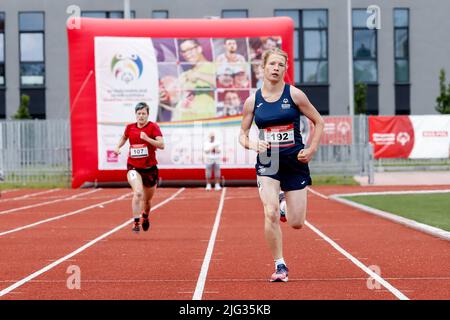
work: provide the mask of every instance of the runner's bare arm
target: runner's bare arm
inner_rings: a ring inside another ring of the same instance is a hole
[[[259,140],[257,141],[251,141],[249,138],[249,132],[253,121],[254,115],[253,113],[255,101],[255,94],[246,99],[243,109],[243,115],[239,137],[239,142],[244,148],[253,150],[260,153],[266,151],[269,147],[267,142]]]
[[[291,86],[291,95],[295,103],[306,117],[313,122],[314,126],[314,134],[309,147],[304,149],[300,151],[297,157],[299,161],[306,163],[310,161],[316,152],[318,148],[324,127],[324,121],[323,119],[317,110],[311,103],[306,95],[302,91],[297,88]]]
[[[120,154],[120,149],[126,142],[128,138],[124,135],[122,135],[122,136],[119,141],[119,142],[114,151],[115,154],[118,155]]]
[[[163,136],[158,136],[153,139],[149,137],[148,136],[145,132],[141,132],[140,137],[140,138],[149,143],[153,146],[157,148],[162,150],[165,148]]]

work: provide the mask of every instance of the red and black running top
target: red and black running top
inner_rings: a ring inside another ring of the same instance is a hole
[[[140,136],[141,132],[145,132],[149,138],[155,139],[157,137],[162,137],[161,131],[158,125],[152,122],[148,122],[143,128],[139,128],[136,123],[128,124],[123,135],[129,139],[130,147],[128,157],[127,164],[133,167],[143,169],[148,168],[154,166],[158,163],[156,159],[156,148],[149,143],[143,140]]]

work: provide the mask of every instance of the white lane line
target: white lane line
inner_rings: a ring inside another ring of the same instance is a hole
[[[0,190],[0,193],[8,193],[20,190],[18,189],[6,189],[4,190]]]
[[[97,192],[101,190],[101,188],[100,188],[89,191],[64,198],[59,199],[45,202],[41,202],[36,204],[25,206],[7,210],[1,211],[0,210],[0,215],[18,211],[24,210],[41,206],[49,204],[51,204],[63,201],[67,201],[78,198],[79,197]]]
[[[357,259],[319,230],[308,222],[306,221],[305,223],[310,229],[321,237],[327,242],[334,248],[366,273],[373,279],[375,280],[383,286],[393,294],[400,300],[409,300],[409,298],[377,274],[370,269]]]
[[[0,237],[8,234],[16,232],[34,227],[45,223],[57,220],[77,214],[81,212],[85,211],[114,202],[122,200],[127,196],[133,193],[130,192],[119,197],[111,200],[99,203],[70,212],[57,216],[43,220],[38,221],[34,223],[13,229],[7,231],[1,232],[0,233]]]
[[[19,200],[27,199],[27,198],[39,195],[51,193],[57,191],[61,189],[57,188],[56,189],[52,189],[35,193],[29,194],[28,194],[21,196],[13,198],[4,199],[0,200],[0,202],[12,201]]]
[[[9,293],[15,289],[23,285],[33,279],[50,270],[69,259],[82,252],[92,246],[96,243],[114,233],[129,225],[133,220],[133,218],[128,219],[122,224],[102,235],[93,240],[74,251],[67,255],[61,258],[41,269],[33,273],[19,281],[8,287],[0,291],[0,297],[1,297]],[[177,195],[181,193],[185,188],[180,189],[174,194],[165,200],[159,203],[152,208],[153,211],[160,207],[174,199]]]
[[[399,191],[394,191],[372,192],[362,192],[358,193],[338,194],[334,194],[329,197],[343,197],[360,196],[381,195],[393,195],[414,194],[431,194],[438,193],[436,194],[446,193],[450,193],[450,189],[443,189],[439,190],[421,190]]]
[[[388,212],[355,202],[347,199],[341,198],[341,196],[332,196],[331,199],[349,206],[356,208],[365,212],[369,213],[405,226],[410,228],[445,240],[450,242],[450,232],[446,231],[442,229],[418,222],[414,220],[410,219]]]
[[[316,195],[320,197],[328,200],[329,198],[329,197],[323,194],[316,191],[309,187],[307,187],[307,190]]]
[[[226,188],[223,188],[218,209],[208,245],[202,265],[200,273],[197,281],[196,288],[193,295],[192,300],[201,300],[204,289],[208,271],[214,247],[219,226],[225,198]]]
[[[434,190],[424,190],[402,191],[371,192],[366,192],[342,194],[333,194],[328,197],[318,192],[308,188],[309,191],[325,199],[335,201],[358,209],[363,211],[380,217],[405,226],[410,228],[439,238],[450,242],[450,232],[446,231],[442,229],[425,224],[388,212],[358,203],[348,199],[344,199],[343,197],[359,196],[386,195],[418,194],[449,193],[450,189]]]

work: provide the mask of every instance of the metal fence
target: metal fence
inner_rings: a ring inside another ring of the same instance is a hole
[[[346,176],[361,175],[369,177],[369,181],[373,181],[373,149],[368,143],[368,122],[366,116],[355,116],[352,120],[351,141],[353,143],[331,144],[322,143],[320,146],[311,163],[311,170],[313,174]],[[339,130],[335,130],[335,137],[328,135],[329,141],[339,141],[342,134]],[[323,117],[332,120],[337,120],[349,117],[330,117]]]
[[[51,183],[70,186],[71,176],[71,161],[70,157],[71,153],[70,140],[70,125],[68,120],[25,120],[15,121],[0,121],[0,173],[3,177],[3,181],[18,184],[28,184]]]
[[[0,121],[0,174],[6,182],[21,184],[55,183],[70,186],[71,180],[71,160],[70,127],[69,120],[35,120],[15,121]],[[353,120],[353,144],[336,144],[330,145],[322,144],[314,158],[311,168],[313,174],[346,176],[359,175],[365,175],[373,178],[373,153],[367,143],[367,116],[356,116]]]
[[[450,171],[450,158],[438,158],[436,159],[378,159],[374,161],[374,168],[375,172],[382,172],[405,171]]]
[[[71,153],[70,124],[69,120],[29,120],[23,121],[11,120],[7,121],[3,120],[0,124],[0,180],[17,184],[27,184],[52,183],[70,186],[71,182]],[[368,116],[361,115],[353,117],[352,124],[352,143],[332,144],[322,143],[310,166],[313,174],[318,175],[330,175],[343,176],[361,175],[369,177],[369,183],[373,178],[374,172],[387,171],[446,170],[450,170],[450,159],[374,159],[372,147],[368,142]],[[329,136],[330,141],[338,141],[342,132],[335,130],[336,137]],[[349,118],[345,117],[330,117],[326,120],[338,122]]]

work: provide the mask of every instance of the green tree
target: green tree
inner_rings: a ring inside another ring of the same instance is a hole
[[[447,87],[446,80],[446,73],[444,69],[440,69],[440,94],[436,99],[437,104],[435,108],[439,113],[444,114],[450,114],[450,85],[449,83]]]
[[[12,117],[15,119],[32,119],[32,118],[29,112],[29,106],[30,98],[28,95],[22,94],[21,97],[21,102],[16,114]]]
[[[355,86],[354,102],[355,108],[355,114],[366,114],[367,94],[367,85],[363,83],[357,83]]]

